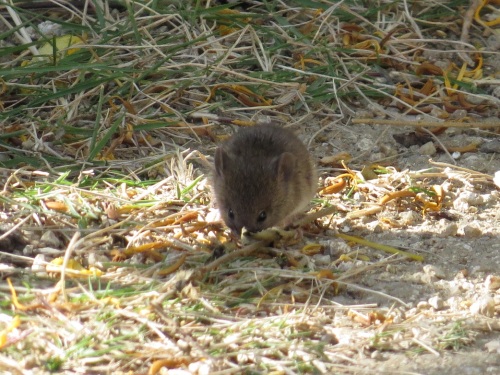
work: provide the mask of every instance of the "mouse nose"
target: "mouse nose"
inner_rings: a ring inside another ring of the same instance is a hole
[[[228,227],[231,229],[231,233],[234,237],[239,239],[241,236],[242,230],[243,229],[234,225]]]

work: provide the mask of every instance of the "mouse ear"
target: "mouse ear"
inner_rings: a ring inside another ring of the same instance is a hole
[[[229,161],[229,157],[227,153],[220,147],[219,146],[216,150],[214,160],[215,170],[218,176],[222,177],[224,173],[224,168],[227,167]]]
[[[296,162],[296,158],[292,153],[288,152],[283,152],[279,157],[277,161],[277,176],[283,178],[286,182],[292,178],[295,167]]]

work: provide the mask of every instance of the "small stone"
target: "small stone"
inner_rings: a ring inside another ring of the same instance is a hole
[[[369,160],[373,162],[375,162],[379,160],[381,160],[386,157],[386,155],[380,152],[376,153],[374,153],[369,156]]]
[[[496,50],[496,51],[500,50],[500,35],[497,34],[499,33],[492,33],[486,40],[486,45],[487,45],[489,50],[491,51],[491,49]]]
[[[407,281],[410,282],[417,283],[421,282],[422,276],[425,274],[422,272],[416,272],[409,275],[408,274]]]
[[[470,205],[478,206],[484,204],[483,196],[477,193],[467,191],[462,193],[461,193],[457,199],[461,199],[466,202]]]
[[[399,346],[403,349],[406,350],[410,350],[410,349],[414,343],[412,341],[408,340],[403,340],[399,342]]]
[[[380,351],[376,350],[372,352],[370,356],[372,358],[370,359],[378,360],[382,360],[383,358],[383,357]]]
[[[218,222],[222,220],[220,213],[221,212],[217,209],[210,209],[207,214],[205,220],[209,223],[213,223]]]
[[[89,266],[96,267],[102,269],[106,268],[102,265],[109,262],[109,257],[103,254],[96,253],[94,252],[90,252],[88,256],[87,262]]]
[[[40,33],[42,34],[47,38],[51,38],[54,36],[60,36],[64,34],[64,29],[63,31],[62,25],[49,21],[43,21],[45,22],[41,22],[38,26]]]
[[[315,265],[319,267],[325,267],[330,265],[332,261],[332,258],[328,255],[327,255],[318,254],[313,256],[313,260]]]
[[[494,176],[493,180],[496,186],[500,188],[500,171],[496,171],[494,175]]]
[[[477,105],[483,104],[484,100],[480,95],[477,95],[465,94],[465,100],[469,103],[471,103]]]
[[[489,141],[482,144],[479,148],[480,151],[486,153],[493,153],[500,154],[500,140],[496,139]]]
[[[457,109],[450,115],[450,119],[457,120],[465,118],[468,114],[467,110],[461,109]]]
[[[209,375],[213,372],[210,365],[208,363],[204,363],[200,365],[198,371],[198,375]]]
[[[464,167],[475,170],[476,171],[482,172],[486,170],[488,164],[483,156],[479,156],[474,154],[464,154],[464,156],[462,160],[461,166]]]
[[[177,345],[181,350],[186,351],[191,348],[188,342],[184,340],[180,339],[177,341]]]
[[[23,254],[24,256],[33,257],[35,255],[34,252],[34,246],[30,244],[28,245],[26,245],[23,250]]]
[[[456,235],[458,231],[458,225],[455,223],[442,223],[444,224],[440,227],[442,228],[437,234],[437,236],[441,238],[452,237]]]
[[[421,215],[413,211],[407,211],[399,214],[399,221],[402,225],[409,226],[410,226],[421,221]]]
[[[475,223],[471,223],[471,224],[464,226],[463,231],[464,229],[464,236],[467,238],[473,238],[481,236],[482,232],[480,227]]]
[[[491,318],[494,316],[495,312],[495,302],[493,298],[489,296],[484,296],[480,298],[470,306],[470,310],[472,314],[477,315],[483,315]]]
[[[360,151],[369,151],[373,152],[374,146],[374,140],[371,138],[360,138],[356,143],[356,145]]]
[[[429,305],[437,311],[439,311],[443,309],[444,305],[444,301],[438,296],[433,296],[435,297],[431,297],[428,301]]]
[[[34,147],[35,143],[31,138],[27,140],[23,142],[22,142],[21,146],[23,149],[30,150]]]
[[[496,353],[500,354],[500,341],[498,340],[494,340],[496,341],[491,341],[485,344],[485,346],[486,350],[490,353]]]
[[[406,312],[406,318],[414,317],[417,313],[419,313],[418,309],[415,307],[411,308]]]
[[[435,283],[438,279],[433,275],[424,273],[422,274],[421,275],[421,282],[424,284],[431,284]]]
[[[435,277],[438,279],[444,279],[446,278],[446,274],[445,273],[441,268],[434,265],[425,265],[423,268],[424,273]]]
[[[457,195],[453,202],[453,206],[455,210],[462,212],[471,212],[473,208],[477,212],[477,207],[484,204],[484,200],[483,196],[477,193],[472,192],[468,191],[464,191]]]
[[[376,234],[381,233],[383,232],[383,228],[378,221],[373,221],[371,222],[366,224],[366,226],[371,232]]]
[[[324,343],[326,343],[332,345],[336,345],[340,342],[339,341],[335,335],[326,333],[328,334],[326,334],[322,335],[320,340]]]
[[[31,269],[35,274],[40,273],[45,273],[45,266],[46,262],[45,255],[41,254],[39,254],[35,256]]]
[[[493,194],[482,194],[481,196],[484,202],[484,204],[494,206],[498,201],[498,197]]]
[[[43,233],[43,234],[40,239],[40,243],[48,247],[56,248],[61,248],[61,242],[57,235],[52,231],[48,230]]]
[[[485,285],[486,290],[492,292],[497,290],[500,289],[500,277],[498,276],[488,275],[486,278],[484,285]]]
[[[437,151],[435,146],[433,142],[431,141],[432,142],[428,142],[420,147],[419,149],[419,153],[422,155],[432,155],[436,154]]]

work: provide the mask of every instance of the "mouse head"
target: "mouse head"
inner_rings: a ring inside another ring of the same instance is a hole
[[[287,199],[288,193],[295,168],[296,162],[295,156],[289,152],[285,152],[277,156],[270,157],[254,156],[250,158],[232,154],[220,147],[215,153],[215,167],[213,179],[214,191],[221,215],[227,226],[239,235],[243,227],[252,232],[256,232],[272,226],[280,224],[290,210],[289,204],[294,204]]]

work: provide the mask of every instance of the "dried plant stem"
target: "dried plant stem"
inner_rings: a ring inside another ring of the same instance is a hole
[[[223,264],[231,261],[238,258],[248,256],[266,245],[266,241],[258,241],[242,248],[238,250],[231,252],[215,260],[207,265],[202,267],[197,270],[197,276],[203,276],[210,271],[211,271]]]

